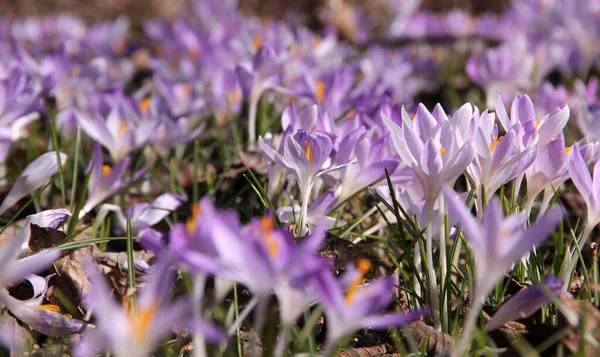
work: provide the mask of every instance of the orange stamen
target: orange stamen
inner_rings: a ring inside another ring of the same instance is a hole
[[[308,141],[306,141],[305,144],[305,153],[308,160],[311,165],[313,160],[313,155],[311,147],[311,143]]]
[[[272,231],[274,226],[273,221],[271,217],[266,216],[261,218],[260,223],[261,228],[263,231],[263,237],[268,251],[271,258],[275,258],[280,250],[279,244],[273,236],[273,232]]]
[[[495,137],[494,136],[492,144],[491,142],[489,146],[490,153],[492,153],[495,148],[500,140],[501,140],[503,136],[499,136],[501,137]]]
[[[198,217],[201,212],[201,207],[199,203],[195,203],[190,206],[190,207],[192,215],[187,219],[186,224],[186,229],[189,236],[195,235],[194,234],[197,228],[197,225]]]
[[[445,154],[446,149],[442,147],[439,151],[441,156],[443,156],[444,152]]]
[[[345,302],[348,304],[352,303],[359,288],[362,284],[365,275],[371,268],[371,262],[367,259],[361,258],[357,261],[356,266],[358,270],[358,274],[350,286],[345,295]]]
[[[39,309],[41,309],[54,312],[60,313],[61,311],[59,306],[51,304],[43,304],[45,305],[40,305],[36,307]]]
[[[325,84],[322,80],[318,80],[316,84],[316,98],[318,103],[321,104],[323,103],[325,95]]]
[[[106,176],[110,174],[112,170],[112,167],[108,165],[103,165],[102,168],[102,176]]]
[[[253,45],[255,49],[256,50],[257,50],[262,46],[263,42],[263,40],[261,36],[259,35],[255,35],[253,38]]]
[[[136,342],[140,343],[144,341],[150,326],[154,319],[157,312],[159,308],[159,304],[157,302],[153,302],[150,306],[144,307],[138,310],[138,314],[132,318],[131,322],[132,326],[133,333],[133,337]]]
[[[151,105],[152,101],[150,98],[145,98],[141,100],[139,104],[141,112],[145,115],[148,111]]]

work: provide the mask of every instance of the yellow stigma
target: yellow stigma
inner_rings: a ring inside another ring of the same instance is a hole
[[[439,151],[441,156],[443,156],[444,152],[445,154],[446,149],[442,147]]]
[[[102,168],[102,176],[106,176],[110,174],[112,170],[112,167],[108,165],[103,165]]]
[[[124,134],[128,132],[129,132],[130,129],[126,122],[122,120],[119,120],[117,131],[116,135],[117,139],[121,137]]]
[[[253,38],[253,45],[255,49],[256,50],[257,50],[262,46],[263,42],[263,40],[261,36],[259,35],[255,35]]]
[[[61,311],[59,306],[51,304],[47,304],[43,305],[36,306],[38,307],[36,308],[41,309],[54,312],[60,313]]]
[[[318,103],[321,104],[323,103],[325,95],[325,84],[323,80],[318,80],[316,84],[316,98]]]
[[[535,127],[536,131],[538,130],[541,123],[541,120],[536,120],[536,124]]]
[[[489,146],[490,153],[492,153],[495,148],[500,140],[502,139],[502,136],[499,137],[495,137],[494,136],[492,144],[491,142]]]
[[[347,112],[346,117],[351,119],[352,118],[356,115],[356,109],[354,108],[352,108]]]
[[[228,92],[227,99],[229,104],[233,104],[237,103],[242,99],[240,91],[236,88],[235,88]]]
[[[151,105],[152,101],[150,98],[143,98],[139,103],[140,109],[142,113],[142,114],[146,114],[148,111]]]
[[[190,95],[192,92],[194,88],[192,84],[188,83],[181,86],[179,91],[178,93],[180,98],[183,98]]]
[[[313,158],[312,150],[311,147],[311,143],[308,141],[306,141],[305,144],[305,153],[308,160],[310,164],[312,164]]]
[[[568,153],[572,150],[572,146],[569,146],[565,148],[565,152]]]
[[[353,281],[349,288],[346,292],[345,296],[345,300],[346,304],[352,303],[358,290],[361,285],[365,275],[371,268],[371,262],[367,259],[361,258],[357,261],[356,265],[358,272],[357,276]]]
[[[139,309],[137,315],[133,317],[131,322],[133,333],[133,337],[135,341],[139,343],[144,342],[149,328],[152,323],[157,312],[159,308],[159,304],[157,302],[153,302],[150,306],[146,306]]]
[[[273,236],[273,232],[272,232],[274,224],[272,218],[267,216],[261,218],[260,223],[261,228],[263,232],[263,237],[268,251],[271,258],[275,258],[277,256],[280,249],[279,244]]]
[[[190,206],[190,207],[192,215],[187,219],[186,224],[186,230],[188,235],[190,236],[194,235],[195,232],[197,228],[197,223],[198,217],[201,211],[201,207],[199,203],[195,203]]]
[[[415,116],[415,113],[410,113],[409,116],[410,119],[413,120]]]

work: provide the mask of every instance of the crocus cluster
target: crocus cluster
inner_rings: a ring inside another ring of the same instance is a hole
[[[236,0],[196,0],[174,18],[145,21],[134,36],[127,17],[89,25],[74,15],[0,20],[0,185],[3,193],[0,208],[0,305],[27,327],[56,338],[82,334],[70,341],[75,356],[92,356],[104,351],[119,356],[147,356],[159,349],[190,342],[195,356],[223,355],[239,344],[237,353],[258,356],[263,348],[278,357],[297,352],[294,339],[306,340],[311,351],[331,356],[345,339],[360,329],[387,329],[421,319],[447,334],[462,328],[463,333],[452,353],[457,356],[467,353],[484,303],[501,303],[497,289],[507,271],[536,285],[508,299],[483,329],[490,331],[511,320],[531,314],[557,294],[565,297],[581,255],[600,220],[600,107],[595,76],[600,55],[600,7],[596,1],[516,0],[494,13],[475,16],[456,8],[443,14],[429,12],[417,1],[381,0],[379,12],[338,1],[327,2],[316,16],[325,30],[311,30],[293,13],[284,21],[243,15]],[[56,296],[52,262],[74,259],[84,281],[75,307]],[[588,208],[576,227],[564,222],[559,197],[571,181]],[[65,238],[44,249],[34,249],[36,226]],[[452,304],[462,299],[462,289],[469,292],[470,311],[462,320],[451,317]],[[544,245],[560,244],[564,255],[549,268],[540,263],[549,250]],[[1,325],[0,344],[21,348],[8,327]],[[12,287],[30,283],[34,296],[23,301]],[[313,333],[319,323],[327,329],[320,337]],[[72,253],[84,246],[91,254]],[[128,290],[114,289],[126,280]],[[118,267],[100,264],[111,259]],[[134,255],[141,249],[148,260]]]

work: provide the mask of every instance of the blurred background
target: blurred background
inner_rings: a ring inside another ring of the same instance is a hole
[[[86,1],[74,0],[2,0],[0,4],[0,13],[13,17],[20,17],[34,15],[45,15],[68,12],[73,13],[80,16],[90,23],[114,18],[120,15],[128,15],[134,24],[140,23],[149,18],[161,17],[172,18],[180,11],[189,6],[190,0],[90,0]],[[240,0],[240,7],[244,13],[261,16],[283,18],[290,13],[303,14],[309,17],[317,16],[318,11],[328,2],[324,0],[297,0],[292,2],[277,0]],[[487,12],[500,12],[509,5],[511,1],[501,0],[422,0],[422,8],[437,12],[444,12],[454,8],[460,8],[476,14]],[[349,4],[363,6],[375,12],[383,7],[384,0],[355,1],[337,1]]]

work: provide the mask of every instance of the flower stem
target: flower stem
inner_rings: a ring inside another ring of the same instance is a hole
[[[454,350],[453,348],[451,355],[454,357],[459,357],[464,356],[468,349],[471,343],[472,339],[473,330],[477,321],[480,311],[483,305],[484,299],[476,296],[475,304],[471,308],[467,316],[466,324],[464,325],[462,337],[460,339]]]
[[[442,328],[444,332],[448,332],[448,311],[446,301],[446,288],[445,290],[446,275],[448,267],[447,263],[446,240],[445,218],[444,211],[444,200],[442,194],[438,198],[438,208],[439,226],[440,248],[440,254],[441,274],[440,278],[441,304],[441,314]]]
[[[196,318],[202,318],[202,301],[205,289],[206,275],[202,273],[197,273],[194,278],[193,287],[193,299],[192,297],[194,314]],[[193,355],[195,357],[207,357],[206,348],[206,343],[204,335],[200,331],[196,331],[193,336],[193,346],[194,344]]]
[[[282,328],[279,330],[278,334],[277,341],[274,352],[274,356],[277,357],[284,357],[286,350],[289,331],[289,325],[287,324],[283,324]]]
[[[437,330],[441,330],[439,302],[437,291],[436,275],[433,266],[433,226],[432,222],[433,214],[433,204],[427,204],[427,218],[426,241],[426,254],[428,274],[428,287],[430,298],[430,305],[431,303],[434,326]]]
[[[251,96],[249,107],[248,135],[248,147],[254,146],[256,138],[256,117],[257,109],[260,98],[260,92],[259,95]]]
[[[572,254],[569,248],[567,250],[563,267],[566,267],[562,274],[562,278],[565,283],[564,290],[568,289],[572,275],[578,261],[577,254],[579,253],[575,250]],[[578,243],[578,250],[582,251],[594,228],[594,225],[588,222],[586,225]]]

